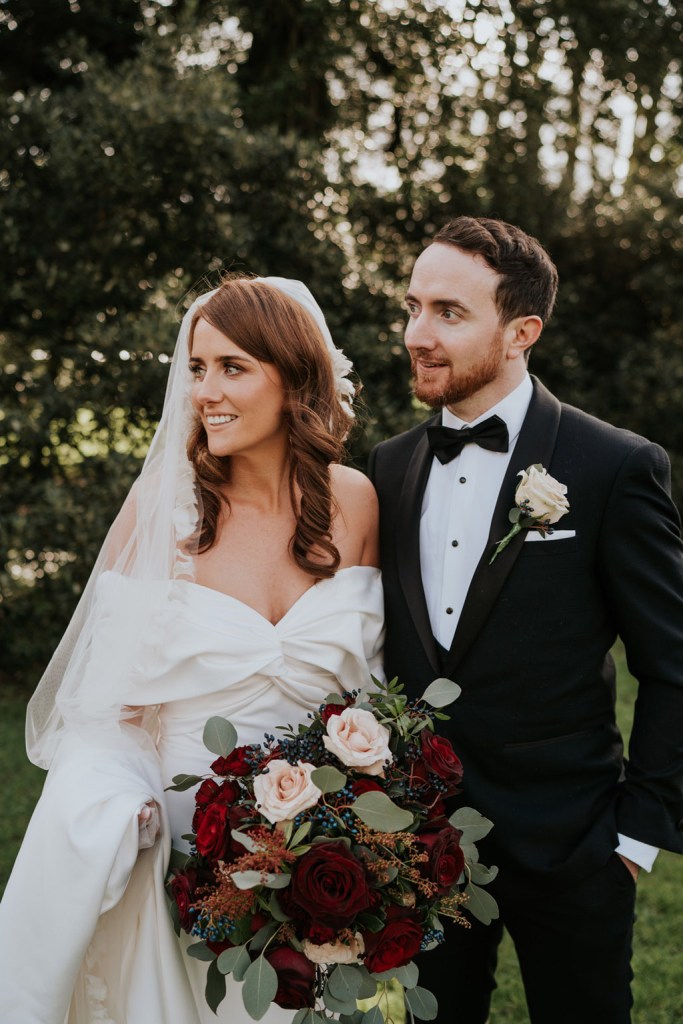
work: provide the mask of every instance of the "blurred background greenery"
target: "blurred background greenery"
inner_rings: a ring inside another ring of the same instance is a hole
[[[559,308],[533,357],[532,368],[561,398],[664,443],[673,457],[676,493],[683,495],[683,265],[681,139],[683,15],[670,0],[423,0],[98,0],[0,0],[0,203],[4,228],[0,261],[0,548],[0,676],[3,682],[31,689],[65,625],[102,538],[140,464],[160,407],[178,317],[195,290],[215,282],[222,268],[298,277],[309,283],[365,384],[366,422],[352,446],[360,467],[372,443],[415,422],[402,343],[402,294],[413,261],[426,238],[455,214],[500,215],[542,238],[562,274]]]

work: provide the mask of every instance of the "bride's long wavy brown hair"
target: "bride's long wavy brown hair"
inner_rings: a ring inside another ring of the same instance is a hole
[[[257,278],[230,276],[224,280],[215,294],[200,308],[191,327],[189,345],[191,355],[195,323],[202,317],[251,356],[262,362],[274,365],[281,375],[285,392],[285,412],[289,441],[289,491],[296,518],[295,530],[290,542],[291,553],[301,569],[319,579],[332,577],[339,567],[340,555],[332,540],[332,524],[335,511],[330,478],[330,464],[342,460],[349,421],[336,394],[332,363],[320,331],[313,318],[298,302]],[[222,489],[230,477],[230,457],[216,457],[209,453],[205,429],[197,415],[188,442],[188,455],[193,465],[203,509],[202,527],[198,542],[198,552],[208,551],[216,541],[220,514],[227,501]]]

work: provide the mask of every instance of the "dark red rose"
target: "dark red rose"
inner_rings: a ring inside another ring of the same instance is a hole
[[[199,787],[195,795],[195,802],[197,806],[203,809],[207,807],[213,800],[214,796],[220,788],[219,784],[212,778],[203,781]]]
[[[205,811],[196,833],[196,846],[199,853],[207,858],[220,859],[224,857],[229,839],[228,807],[221,804],[210,804]]]
[[[214,773],[218,775],[231,775],[239,777],[247,775],[251,770],[249,759],[254,754],[250,745],[236,747],[227,757],[219,757],[212,763],[211,768]]]
[[[453,795],[462,780],[463,774],[463,768],[460,760],[455,753],[450,741],[423,729],[421,736],[421,743],[422,757],[428,769],[446,784],[448,795]]]
[[[405,965],[419,952],[423,936],[423,929],[415,916],[399,907],[392,906],[387,909],[387,923],[380,932],[372,933],[368,932],[364,933],[366,952],[365,965],[370,972],[381,972]]]
[[[383,787],[373,779],[367,777],[354,780],[351,785],[352,791],[355,797],[358,797],[367,792],[379,791],[384,792]]]
[[[278,977],[278,986],[274,1002],[281,1007],[289,1009],[298,1009],[315,1006],[315,992],[314,987],[316,972],[315,965],[303,954],[287,946],[281,946],[265,953],[264,956],[275,970]]]
[[[418,833],[417,837],[421,845],[425,847],[429,856],[428,862],[419,866],[424,876],[438,885],[437,895],[445,895],[457,881],[463,871],[465,860],[460,845],[461,832],[447,823],[437,828],[431,827]]]
[[[346,704],[329,703],[324,706],[321,711],[321,718],[324,724],[326,724],[332,716],[338,715],[346,709]]]
[[[191,871],[185,872],[177,871],[168,884],[172,896],[178,908],[180,924],[184,931],[189,932],[192,926],[192,922],[189,911],[194,898],[194,890],[196,886],[196,872]]]
[[[324,842],[314,846],[298,860],[292,876],[291,887],[291,900],[317,921],[335,928],[347,927],[356,915],[370,906],[370,891],[363,866],[342,842]]]
[[[326,943],[335,941],[338,934],[334,928],[312,921],[308,925],[304,930],[305,937],[315,944],[320,945]]]
[[[195,797],[196,807],[192,825],[195,835],[198,831],[207,808],[213,803],[231,806],[238,798],[240,793],[239,787],[234,781],[228,780],[219,785],[212,779],[207,779],[202,783]]]

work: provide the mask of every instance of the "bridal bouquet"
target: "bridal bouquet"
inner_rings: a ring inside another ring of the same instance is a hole
[[[452,681],[436,679],[419,700],[409,701],[396,680],[365,693],[331,694],[305,725],[283,729],[282,739],[267,735],[263,745],[237,746],[235,728],[224,718],[209,719],[203,741],[216,756],[208,776],[176,776],[170,789],[183,790],[198,785],[189,858],[178,855],[168,884],[175,924],[199,940],[187,948],[188,955],[209,961],[205,998],[214,1012],[225,995],[227,974],[242,982],[242,998],[248,1015],[259,1021],[271,1003],[297,1011],[291,1024],[322,1024],[334,1016],[344,1024],[382,1024],[379,1006],[363,1012],[356,1003],[385,992],[389,979],[400,981],[409,1018],[434,1019],[438,1008],[433,994],[420,986],[413,956],[443,941],[443,916],[468,926],[461,906],[488,924],[498,914],[494,899],[480,886],[494,879],[497,869],[480,865],[474,843],[491,829],[491,822],[469,807],[446,818],[444,799],[458,792],[463,768],[449,741],[434,732],[434,721],[448,717],[439,710],[452,702],[461,691]]]

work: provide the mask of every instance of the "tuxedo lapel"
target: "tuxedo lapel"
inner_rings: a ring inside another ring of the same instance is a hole
[[[555,445],[561,410],[560,403],[535,377],[534,390],[527,414],[513,451],[497,500],[486,547],[472,579],[449,653],[445,661],[443,675],[451,677],[485,622],[521,550],[526,535],[523,529],[490,564],[496,545],[512,528],[507,515],[513,507],[518,472],[533,464],[549,466]]]
[[[396,555],[399,578],[409,610],[414,622],[419,636],[436,676],[441,675],[440,660],[429,617],[422,581],[420,558],[420,521],[423,498],[432,463],[432,453],[427,440],[426,427],[441,421],[438,417],[425,426],[425,430],[415,448],[407,467],[399,500],[396,537],[397,541]]]

